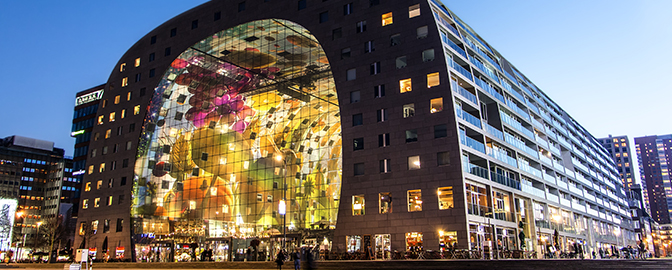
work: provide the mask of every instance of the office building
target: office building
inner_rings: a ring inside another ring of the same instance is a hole
[[[660,224],[670,224],[672,215],[672,186],[670,180],[670,162],[669,157],[672,150],[672,135],[657,135],[634,138],[638,157],[640,175],[642,183],[643,193],[647,205],[647,209],[653,218]]]
[[[260,259],[268,259],[282,246],[315,245],[338,252],[364,251],[377,258],[390,257],[393,250],[413,252],[444,249],[451,245],[460,248],[545,250],[548,244],[567,249],[575,243],[584,245],[586,251],[634,243],[625,193],[612,160],[596,139],[456,15],[436,1],[301,1],[289,2],[255,0],[251,1],[211,1],[175,17],[148,33],[122,56],[105,84],[93,127],[84,177],[78,237],[99,256],[130,260],[178,261],[212,248],[214,260],[241,260],[252,238],[261,237]],[[101,155],[104,149],[121,149],[113,154]]]

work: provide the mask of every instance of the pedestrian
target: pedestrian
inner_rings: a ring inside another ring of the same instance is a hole
[[[282,250],[280,250],[276,256],[275,262],[276,262],[278,269],[279,270],[283,269],[282,268],[283,263],[284,265],[285,256]]]
[[[294,252],[291,255],[291,257],[294,262],[294,264],[295,270],[300,270],[301,256],[300,251],[297,247]]]
[[[596,259],[596,253],[593,249],[592,254],[592,259]]]

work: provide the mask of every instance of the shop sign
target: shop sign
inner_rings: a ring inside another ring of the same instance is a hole
[[[76,98],[76,106],[78,106],[84,104],[101,99],[103,95],[104,90],[102,89],[82,96]]]

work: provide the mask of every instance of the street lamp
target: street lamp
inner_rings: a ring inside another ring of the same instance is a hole
[[[22,211],[20,211],[16,213],[19,219],[23,219],[21,221],[21,234],[23,234],[23,220],[24,212]],[[14,260],[17,261],[17,258],[21,258],[20,254],[19,254],[21,250],[19,246],[19,243],[16,243],[17,247],[17,253]],[[25,233],[24,236],[24,240],[22,246],[25,246]]]
[[[42,222],[43,221],[40,221],[35,224],[37,224],[35,237],[33,247],[33,254],[34,254],[37,248],[37,243],[39,232],[39,227],[41,226]]]
[[[279,213],[284,216],[283,217],[283,236],[282,249],[284,250],[286,247],[286,160],[285,160],[283,155],[276,155],[276,159],[279,163],[281,161],[283,165],[283,184],[282,188],[283,192],[283,197],[281,201],[280,199],[279,206]]]

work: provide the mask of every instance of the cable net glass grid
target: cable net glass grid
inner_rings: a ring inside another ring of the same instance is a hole
[[[304,28],[289,21],[269,19],[250,22],[217,33],[199,42],[179,55],[165,73],[152,98],[145,118],[136,161],[132,209],[134,220],[134,234],[141,237],[136,243],[158,240],[173,240],[177,243],[192,243],[202,237],[210,238],[229,237],[237,238],[268,237],[283,232],[283,216],[279,212],[279,202],[283,197],[283,186],[286,186],[286,225],[289,231],[328,229],[336,223],[341,181],[341,128],[337,96],[329,64],[324,52],[314,37]]]

